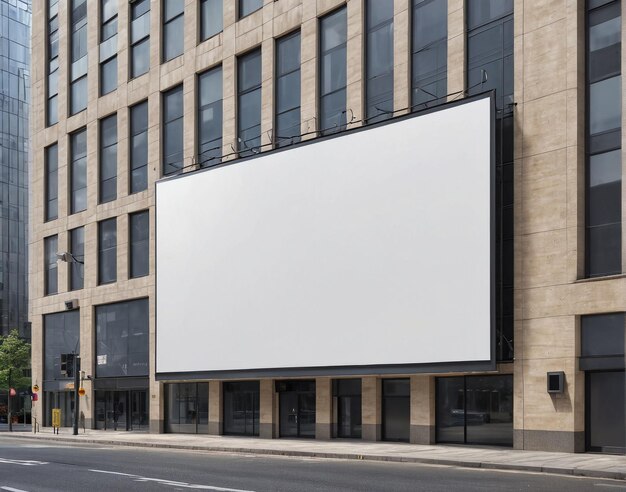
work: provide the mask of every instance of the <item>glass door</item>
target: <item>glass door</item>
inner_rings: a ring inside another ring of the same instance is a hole
[[[588,450],[595,451],[624,454],[626,450],[624,404],[624,395],[625,375],[624,371],[607,371],[605,372],[586,372],[586,379],[587,383],[586,400],[587,411],[586,416],[587,423],[586,437]]]
[[[298,393],[294,391],[289,391],[287,392],[281,392],[279,398],[279,403],[280,407],[279,411],[280,415],[279,419],[280,421],[280,437],[298,437]]]
[[[147,394],[147,391],[143,390],[130,391],[131,405],[131,424],[130,426],[131,430],[146,430],[148,423]]]
[[[315,437],[315,408],[316,404],[315,393],[307,392],[298,394],[298,437]]]

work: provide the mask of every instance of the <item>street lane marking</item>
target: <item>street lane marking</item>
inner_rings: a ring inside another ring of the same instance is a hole
[[[6,486],[1,486],[0,489],[3,490],[11,492],[27,492],[27,491],[20,489],[10,487]]]
[[[18,460],[12,459],[0,458],[0,463],[13,464],[25,466],[31,466],[44,465],[49,463],[47,462],[28,460]]]
[[[626,489],[626,485],[608,484],[600,483],[596,483],[595,486],[600,487],[606,487],[615,488]]]
[[[122,476],[130,478],[137,482],[152,482],[177,487],[204,490],[209,490],[219,492],[253,492],[255,491],[240,489],[236,489],[224,487],[197,484],[193,484],[164,479],[152,478],[120,472],[102,470],[92,469],[88,470],[92,472]]]

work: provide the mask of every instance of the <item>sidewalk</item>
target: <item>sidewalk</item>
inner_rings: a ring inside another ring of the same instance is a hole
[[[84,434],[81,428],[79,436],[72,436],[72,428],[62,428],[59,435],[54,435],[51,428],[44,428],[42,433],[34,434],[1,432],[0,439],[7,437],[112,445],[163,448],[252,454],[400,462],[445,465],[478,468],[526,471],[626,480],[626,456],[560,453],[515,450],[507,448],[481,448],[465,446],[433,445],[334,440],[329,441],[280,439],[271,440],[254,438],[177,434],[152,434],[137,432],[120,432],[88,430]]]

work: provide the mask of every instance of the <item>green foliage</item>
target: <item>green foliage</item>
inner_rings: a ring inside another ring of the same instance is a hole
[[[0,337],[0,389],[8,389],[9,385],[15,388],[25,388],[30,387],[31,379],[24,376],[24,371],[30,368],[30,345],[19,337],[17,330],[12,330],[9,335]]]

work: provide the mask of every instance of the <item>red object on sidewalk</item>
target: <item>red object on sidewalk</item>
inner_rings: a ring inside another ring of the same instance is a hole
[[[10,396],[16,396],[16,390],[14,388],[10,388]]]

